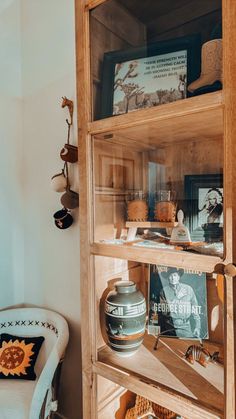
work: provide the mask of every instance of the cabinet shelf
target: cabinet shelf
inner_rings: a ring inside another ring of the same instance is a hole
[[[201,255],[184,251],[171,250],[140,247],[134,245],[130,246],[118,244],[93,243],[91,246],[91,253],[100,256],[104,256],[150,264],[156,264],[179,267],[179,268],[196,269],[197,265],[198,270],[209,273],[213,272],[216,265],[222,263],[222,259],[220,257],[214,256]]]
[[[102,139],[124,145],[128,147],[134,145],[137,147],[150,149],[173,142],[179,142],[195,140],[198,141],[204,141],[213,138],[220,138],[223,134],[223,107],[222,92],[216,92],[182,100],[156,107],[141,110],[92,122],[88,124],[88,130],[90,134]]]
[[[177,222],[155,222],[151,221],[141,222],[131,221],[127,221],[126,223],[126,227],[129,228],[168,228],[172,228],[178,224]]]
[[[169,338],[161,339],[157,351],[153,350],[155,340],[154,336],[146,335],[143,344],[136,354],[128,358],[122,358],[118,356],[107,347],[100,349],[98,356],[98,364],[95,363],[95,369],[100,369],[100,375],[105,374],[107,369],[107,373],[119,384],[133,391],[137,385],[140,393],[144,396],[158,400],[165,406],[170,409],[174,408],[176,412],[193,419],[205,418],[221,418],[223,414],[224,402],[223,398],[224,382],[222,365],[211,363],[205,368],[196,362],[192,365],[187,362],[183,356],[187,348],[193,342]],[[207,343],[206,345],[210,351],[221,350],[217,345]]]

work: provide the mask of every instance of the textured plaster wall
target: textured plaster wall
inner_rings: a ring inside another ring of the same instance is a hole
[[[20,0],[0,0],[0,7],[0,116],[0,142],[1,146],[0,161],[0,285],[1,289],[0,296],[0,309],[23,302],[24,298],[24,256],[23,223],[24,199],[23,190],[24,186],[23,171],[22,113],[21,44]]]
[[[75,222],[70,229],[62,231],[54,226],[53,213],[62,208],[60,201],[61,194],[54,192],[50,186],[51,176],[61,171],[62,165],[59,154],[66,140],[67,130],[65,120],[68,116],[67,109],[61,109],[61,97],[65,95],[75,101],[76,93],[74,8],[74,0],[22,0],[22,70],[23,102],[24,168],[25,190],[24,230],[25,244],[25,303],[39,305],[59,312],[66,317],[70,326],[70,341],[64,366],[61,387],[61,412],[69,419],[81,419],[80,387],[80,305],[79,268],[79,238],[78,209],[73,212]],[[78,191],[78,166],[74,164],[70,172],[73,189]],[[75,114],[71,139],[75,145],[77,138]]]
[[[63,166],[59,154],[68,134],[65,121],[68,116],[67,110],[61,108],[61,96],[65,95],[75,101],[76,96],[75,55],[74,0],[0,0],[0,137],[2,151],[0,155],[0,277],[1,284],[0,308],[16,304],[36,305],[60,312],[69,322],[70,340],[62,374],[60,411],[67,419],[81,419],[80,391],[81,387],[80,370],[80,333],[79,236],[78,209],[73,214],[75,221],[70,229],[62,231],[54,226],[53,213],[61,208],[60,199],[61,195],[53,191],[50,186],[51,176],[60,171]],[[70,172],[73,190],[78,190],[78,169],[75,163]],[[75,145],[77,140],[76,118],[75,114],[71,140]]]

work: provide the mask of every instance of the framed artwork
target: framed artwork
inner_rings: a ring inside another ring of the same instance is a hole
[[[200,37],[197,35],[179,38],[173,40],[163,41],[151,44],[144,47],[133,48],[123,51],[117,51],[104,53],[101,114],[102,118],[109,116],[122,114],[171,102],[191,96],[187,90],[187,85],[199,77],[200,69]]]
[[[186,218],[192,239],[204,240],[210,242],[219,241],[223,240],[223,174],[207,174],[205,175],[189,175],[185,176],[185,180]]]

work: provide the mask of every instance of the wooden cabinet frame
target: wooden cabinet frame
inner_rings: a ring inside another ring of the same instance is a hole
[[[80,218],[81,256],[80,260],[81,272],[81,304],[83,383],[83,419],[97,418],[96,381],[96,375],[98,374],[126,388],[150,398],[173,410],[182,410],[182,414],[195,419],[204,418],[219,418],[218,413],[188,399],[142,380],[135,376],[127,376],[108,365],[105,365],[97,360],[96,341],[94,266],[94,255],[125,257],[121,252],[117,254],[110,248],[93,244],[92,232],[93,228],[93,204],[91,199],[92,171],[91,142],[92,135],[97,134],[108,133],[112,126],[112,130],[135,126],[143,118],[150,122],[187,114],[192,119],[201,112],[211,109],[215,112],[219,111],[224,112],[225,160],[224,169],[228,179],[224,183],[224,194],[226,198],[225,225],[225,235],[227,242],[227,256],[223,263],[217,258],[188,255],[185,259],[181,259],[177,253],[174,257],[177,266],[191,266],[199,262],[202,268],[209,272],[218,264],[221,270],[228,264],[236,264],[236,195],[235,191],[236,181],[236,172],[234,168],[234,163],[236,156],[236,30],[235,26],[236,14],[236,0],[222,0],[223,12],[223,56],[224,88],[222,92],[215,94],[213,100],[207,96],[204,103],[200,97],[193,98],[191,107],[186,101],[176,114],[175,104],[158,109],[144,110],[138,112],[98,121],[92,122],[91,113],[90,52],[89,29],[89,14],[91,9],[107,0],[75,0],[76,14],[77,66],[77,88],[78,106],[80,193]],[[231,419],[235,418],[235,365],[234,300],[235,288],[234,279],[235,271],[232,265],[232,270],[226,270],[225,281],[225,334],[226,350],[225,373],[225,405],[224,418]],[[149,257],[139,258],[130,248],[126,258],[130,260],[137,260],[155,263],[156,260],[152,250]]]

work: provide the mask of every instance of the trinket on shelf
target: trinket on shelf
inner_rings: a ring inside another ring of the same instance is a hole
[[[120,280],[115,283],[115,290],[111,291],[108,295],[105,302],[105,314],[106,330],[110,348],[119,356],[125,357],[133,355],[138,349],[142,343],[144,337],[146,321],[146,302],[142,293],[136,288],[135,282]]]
[[[178,222],[177,226],[173,228],[170,241],[171,244],[189,245],[191,243],[191,239],[190,234],[188,229],[183,223],[184,218],[184,214],[182,210],[179,210],[177,214],[177,218]]]
[[[139,395],[136,396],[135,406],[127,410],[125,417],[125,419],[151,418],[170,419],[185,419],[181,416],[180,416],[166,408],[163,407]]]
[[[205,367],[207,366],[209,362],[221,362],[220,358],[219,357],[219,351],[215,352],[211,355],[209,351],[201,344],[202,345],[193,345],[189,346],[185,354],[185,356],[186,360],[192,364],[196,361],[201,365]]]
[[[154,214],[155,220],[159,221],[160,222],[175,222],[176,212],[175,192],[171,190],[160,190],[156,195],[156,200]]]
[[[222,82],[223,76],[222,71],[223,73],[222,64],[222,39],[214,39],[206,42],[202,45],[201,58],[201,73],[199,78],[193,82],[188,86],[188,91],[192,93],[201,88],[212,85],[216,82]]]
[[[127,217],[129,221],[147,221],[148,217],[148,209],[147,198],[146,194],[142,191],[135,191],[131,193],[130,193],[127,198]]]

